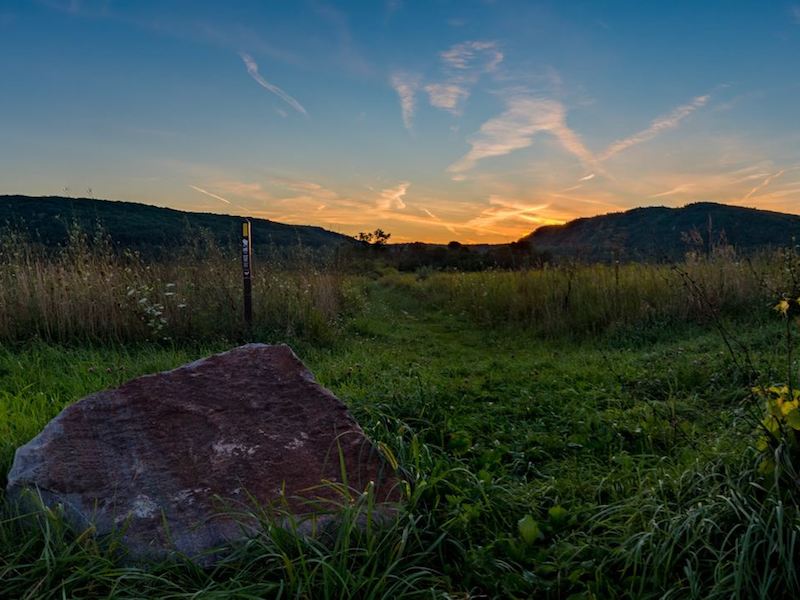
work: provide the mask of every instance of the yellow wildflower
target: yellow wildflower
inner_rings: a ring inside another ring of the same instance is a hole
[[[775,305],[774,309],[784,315],[787,315],[790,307],[789,300],[783,299],[776,305]]]

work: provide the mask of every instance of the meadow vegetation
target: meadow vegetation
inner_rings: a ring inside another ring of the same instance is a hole
[[[66,527],[54,510],[31,522],[6,503],[0,518],[0,594],[10,597],[309,598],[493,597],[514,598],[795,598],[800,588],[795,570],[800,554],[800,490],[797,483],[795,321],[800,310],[796,253],[740,259],[729,253],[668,265],[563,265],[523,271],[398,273],[372,255],[353,270],[312,262],[257,263],[254,339],[289,342],[322,382],[344,400],[367,432],[396,463],[408,484],[406,502],[397,521],[354,526],[371,507],[368,494],[347,505],[343,524],[332,539],[309,539],[270,525],[277,515],[264,510],[265,533],[236,549],[218,567],[206,571],[184,560],[135,567],[120,561],[114,543]],[[0,473],[6,474],[15,451],[66,405],[89,393],[232,346],[245,337],[240,319],[238,262],[217,247],[193,249],[165,264],[111,252],[100,240],[77,238],[57,253],[6,243],[0,262]]]
[[[422,300],[461,311],[478,324],[490,327],[502,324],[521,326],[529,333],[548,336],[587,336],[617,330],[695,322],[708,322],[715,316],[751,319],[762,309],[768,293],[765,282],[780,278],[779,269],[768,256],[751,261],[721,260],[692,260],[679,265],[639,264],[579,266],[575,264],[547,265],[535,270],[513,271],[489,271],[477,273],[421,273],[415,278],[394,275],[385,279],[386,283],[405,288]]]
[[[192,342],[241,339],[244,334],[241,306],[241,271],[237,256],[219,247],[210,235],[195,238],[195,245],[186,248],[167,261],[147,261],[135,252],[115,252],[109,238],[100,231],[91,237],[79,229],[71,229],[68,243],[56,250],[29,243],[18,234],[8,234],[0,243],[0,339],[7,342],[37,338],[48,342],[69,343]],[[313,259],[301,247],[291,260],[283,256],[262,257],[270,267],[254,270],[253,293],[259,299],[254,308],[255,336],[273,335],[325,338],[348,304],[358,304],[347,297],[352,291],[341,275]]]

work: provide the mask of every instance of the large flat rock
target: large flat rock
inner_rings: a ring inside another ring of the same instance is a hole
[[[174,550],[192,557],[247,535],[238,518],[232,517],[230,508],[272,503],[283,496],[296,514],[308,514],[310,500],[342,500],[337,491],[322,482],[343,482],[340,458],[344,462],[348,488],[359,494],[373,481],[378,503],[397,500],[397,479],[340,400],[319,384],[287,345],[249,344],[166,372],[140,377],[114,389],[93,394],[64,409],[38,436],[17,450],[8,483],[9,495],[25,498],[24,489],[39,494],[47,506],[62,505],[67,519],[79,530],[93,523],[99,535],[122,529],[131,557],[157,557]]]

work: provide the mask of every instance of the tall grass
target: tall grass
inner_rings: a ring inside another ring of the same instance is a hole
[[[8,232],[0,244],[0,340],[10,341],[35,338],[56,342],[116,342],[181,340],[240,339],[244,336],[241,271],[238,257],[207,242],[203,247],[189,248],[169,261],[145,261],[134,253],[113,251],[110,241],[101,235],[90,238],[83,232],[74,230],[68,244],[54,252],[30,244],[18,235]],[[358,296],[354,283],[332,270],[324,270],[309,260],[290,265],[283,261],[257,263],[253,278],[253,331],[260,336],[300,336],[318,339],[330,336],[340,315]]]
[[[248,541],[217,549],[221,554],[214,567],[203,569],[186,557],[174,556],[162,561],[133,564],[120,560],[123,545],[118,533],[98,541],[89,531],[72,531],[58,511],[42,508],[25,515],[0,516],[0,545],[7,551],[0,559],[0,578],[3,597],[39,599],[52,598],[220,598],[312,598],[321,600],[419,598],[445,597],[450,584],[436,569],[443,537],[426,530],[421,516],[403,509],[391,519],[378,512],[369,493],[348,502],[344,500],[330,511],[335,512],[335,524],[313,535],[305,533],[307,523],[280,504],[235,514],[250,534]]]
[[[594,526],[610,535],[604,542],[614,542],[614,551],[608,555],[605,565],[610,572],[617,572],[632,598],[691,598],[695,599],[752,598],[764,599],[797,597],[800,586],[796,565],[800,559],[800,492],[792,478],[766,477],[757,469],[758,458],[746,451],[742,459],[731,464],[716,460],[671,476],[662,477],[625,500],[602,509],[594,517]],[[782,460],[781,469],[788,469],[796,478],[796,466]]]
[[[168,260],[146,261],[134,254],[113,252],[110,241],[99,234],[92,238],[74,229],[68,244],[56,252],[47,252],[10,232],[0,242],[0,340],[17,340],[38,337],[48,341],[104,341],[241,339],[243,335],[239,256],[222,250],[207,238]],[[382,282],[406,288],[423,301],[465,314],[484,325],[513,324],[551,337],[566,334],[592,335],[622,327],[706,320],[710,311],[731,316],[761,313],[768,296],[763,280],[777,277],[780,261],[765,255],[753,261],[741,261],[726,253],[709,259],[696,259],[677,266],[640,264],[610,265],[560,265],[525,271],[491,271],[475,273],[426,272],[419,275],[384,274]],[[330,337],[341,314],[361,305],[359,275],[344,275],[342,269],[323,266],[307,257],[288,261],[276,255],[275,259],[257,257],[253,283],[255,332],[260,335],[301,336],[316,339]]]
[[[766,255],[753,262],[724,257],[708,260],[695,260],[676,266],[647,264],[558,266],[526,271],[494,271],[478,273],[435,273],[426,277],[394,276],[393,284],[409,287],[427,300],[453,311],[462,312],[484,325],[513,324],[550,336],[566,334],[595,334],[619,327],[707,320],[710,311],[731,316],[741,316],[761,312],[768,297],[762,280],[775,272],[776,263]],[[697,287],[702,294],[691,293],[688,287]]]

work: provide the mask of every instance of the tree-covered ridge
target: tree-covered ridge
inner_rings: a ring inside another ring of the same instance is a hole
[[[61,197],[35,197],[7,195],[0,197],[0,228],[8,227],[26,232],[33,240],[48,246],[55,246],[66,242],[71,228],[77,225],[84,231],[91,232],[100,227],[104,233],[109,235],[116,247],[136,249],[147,253],[182,247],[195,235],[211,235],[217,243],[227,246],[241,237],[241,217],[206,213],[194,213],[130,202]],[[317,227],[284,224],[264,219],[251,219],[253,226],[253,241],[256,246],[273,245],[280,247],[300,245],[311,248],[318,248],[350,242],[353,238]]]
[[[490,267],[513,268],[538,265],[549,260],[569,257],[589,262],[614,260],[637,261],[673,261],[683,259],[687,252],[705,254],[722,247],[746,254],[762,249],[789,246],[800,237],[800,215],[795,215],[707,202],[701,202],[680,208],[650,207],[573,220],[565,224],[541,227],[518,242],[496,245],[390,244],[391,252],[383,257],[403,271],[423,266],[476,270]],[[31,240],[49,246],[63,245],[76,225],[88,233],[100,229],[111,238],[116,247],[137,250],[147,255],[161,254],[191,244],[198,236],[210,236],[217,243],[226,247],[236,244],[241,234],[241,217],[206,213],[194,213],[130,202],[60,197],[35,197],[8,195],[0,197],[0,230],[7,227],[27,233]],[[332,248],[342,244],[358,244],[353,238],[314,226],[285,224],[263,219],[252,219],[255,247],[271,245],[280,248],[301,246],[312,249]]]
[[[617,256],[624,260],[679,260],[688,252],[707,253],[715,247],[732,245],[738,252],[747,253],[764,248],[789,246],[795,237],[800,239],[800,216],[770,211],[706,202],[701,202],[678,208],[656,207],[638,208],[623,212],[573,220],[563,225],[544,226],[525,237],[539,252],[548,252],[555,256],[572,256],[594,261],[612,260]]]

